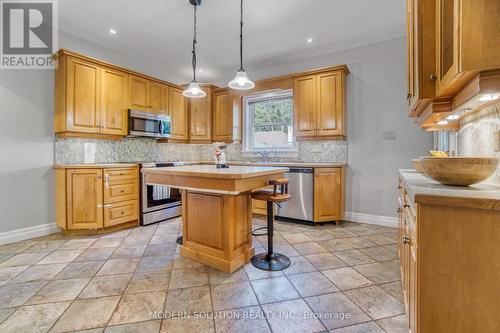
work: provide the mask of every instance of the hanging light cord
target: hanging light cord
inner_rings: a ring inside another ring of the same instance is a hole
[[[244,71],[243,64],[243,0],[241,0],[240,13],[240,67],[239,71]]]
[[[194,5],[194,32],[192,48],[192,57],[193,77],[193,81],[191,82],[196,82],[196,68],[197,64],[196,53],[197,33],[197,5]]]

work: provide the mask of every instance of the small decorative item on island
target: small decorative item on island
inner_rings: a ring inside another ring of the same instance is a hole
[[[214,155],[215,163],[217,168],[226,168],[230,167],[226,164],[226,159],[224,151],[226,148],[226,144],[222,142],[215,142],[214,144],[213,142],[214,150]]]

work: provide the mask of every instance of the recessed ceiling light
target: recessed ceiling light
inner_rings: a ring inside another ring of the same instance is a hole
[[[492,101],[497,99],[500,98],[500,95],[494,94],[486,94],[484,95],[478,100],[483,101]]]
[[[203,72],[203,68],[202,70],[200,67],[199,72]]]
[[[109,33],[113,35],[117,34],[117,31],[114,29],[109,29]]]
[[[440,120],[442,121],[438,121],[437,124],[440,125],[447,125],[448,123],[448,121],[446,120]]]
[[[460,118],[460,116],[456,114],[451,114],[453,115],[449,115],[446,119],[451,120],[456,120]]]
[[[312,43],[313,41],[313,39],[312,38],[308,38],[307,41],[308,43]]]

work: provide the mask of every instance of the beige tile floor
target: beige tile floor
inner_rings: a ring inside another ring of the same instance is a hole
[[[275,250],[291,257],[292,264],[288,269],[278,272],[261,271],[249,264],[232,274],[225,274],[179,256],[179,249],[175,242],[181,226],[181,219],[175,219],[158,224],[92,237],[70,237],[57,234],[7,245],[0,246],[0,332],[139,332],[143,333],[156,332],[334,332],[338,333],[407,332],[404,306],[398,267],[395,229],[364,224],[346,223],[340,225],[308,226],[276,222]],[[267,237],[254,238],[256,253],[265,251]],[[264,220],[254,218],[254,225],[265,225]]]

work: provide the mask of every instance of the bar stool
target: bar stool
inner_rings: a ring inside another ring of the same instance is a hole
[[[251,260],[252,264],[259,269],[270,271],[277,271],[282,270],[290,266],[291,261],[287,256],[273,252],[273,235],[274,229],[273,224],[274,220],[273,209],[273,203],[278,203],[288,201],[291,197],[288,193],[288,179],[279,179],[275,180],[270,180],[268,184],[273,186],[272,190],[268,189],[258,190],[252,193],[252,198],[256,200],[267,201],[267,228],[268,248],[267,253],[262,253],[254,255]],[[280,188],[278,192],[278,187]]]

